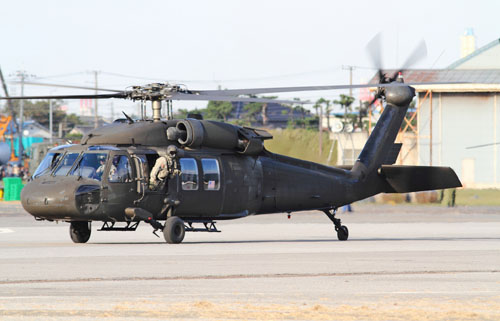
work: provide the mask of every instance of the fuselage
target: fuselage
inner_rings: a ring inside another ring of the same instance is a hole
[[[330,208],[350,202],[348,195],[354,181],[349,175],[349,171],[291,158],[264,151],[261,155],[248,156],[215,149],[184,149],[177,158],[182,174],[169,178],[161,189],[153,190],[148,186],[149,174],[156,160],[165,150],[166,146],[154,147],[120,147],[108,145],[69,145],[52,149],[21,193],[23,208],[36,217],[54,220],[79,220],[126,221],[125,209],[129,207],[140,207],[152,213],[156,219],[166,219],[166,204],[175,204],[175,215],[187,219],[196,220],[231,219],[259,214]]]

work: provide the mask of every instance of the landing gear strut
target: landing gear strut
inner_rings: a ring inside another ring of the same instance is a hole
[[[89,240],[91,233],[91,222],[83,221],[72,221],[74,222],[70,222],[70,230],[69,228],[70,236],[71,238],[74,243],[85,243]]]
[[[341,224],[341,220],[335,217],[337,209],[338,208],[334,208],[330,210],[322,210],[333,223],[335,225],[335,229],[337,232],[338,240],[343,241],[347,240],[349,235],[348,228],[345,226]]]

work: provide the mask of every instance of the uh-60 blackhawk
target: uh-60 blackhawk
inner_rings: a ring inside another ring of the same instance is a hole
[[[406,166],[393,166],[399,150],[393,144],[414,94],[414,89],[404,82],[401,76],[387,77],[380,72],[380,84],[374,85],[292,87],[227,90],[190,90],[171,84],[154,84],[109,94],[91,95],[50,96],[63,99],[100,98],[123,98],[152,102],[153,119],[146,119],[143,108],[141,120],[133,120],[129,117],[92,131],[82,139],[81,144],[59,146],[50,150],[22,191],[21,198],[23,208],[37,219],[70,222],[70,235],[73,242],[82,243],[89,241],[92,221],[103,222],[101,230],[108,231],[117,230],[134,231],[141,221],[151,224],[154,230],[162,230],[166,241],[170,243],[181,243],[187,231],[218,232],[214,221],[241,218],[254,215],[312,210],[323,211],[333,223],[339,240],[348,240],[348,230],[335,215],[337,208],[379,193],[401,193],[458,187],[462,184],[450,167]],[[385,108],[353,167],[332,167],[272,153],[264,148],[264,141],[273,138],[267,131],[198,118],[172,119],[172,100],[201,100],[269,102],[265,99],[239,96],[272,93],[351,88],[378,87],[377,97],[385,99]],[[152,185],[151,171],[163,155],[169,159],[168,172],[162,184]],[[167,107],[167,119],[161,119],[162,101]],[[11,99],[42,99],[48,96],[11,97]]]
[[[264,149],[264,140],[273,138],[266,131],[214,121],[191,118],[161,120],[161,102],[179,99],[202,99],[236,101],[268,101],[260,98],[242,98],[235,95],[274,92],[345,88],[345,86],[302,87],[204,91],[190,91],[166,84],[155,84],[113,94],[96,95],[100,98],[119,97],[152,101],[153,119],[132,120],[128,117],[92,131],[82,139],[81,144],[59,146],[50,150],[22,191],[22,207],[37,219],[70,221],[70,237],[77,243],[87,242],[91,235],[91,221],[103,222],[102,230],[135,230],[141,220],[150,223],[155,230],[162,230],[167,243],[181,243],[186,231],[217,231],[214,220],[229,220],[253,215],[311,210],[322,210],[334,224],[339,240],[348,239],[348,230],[335,215],[336,208],[379,193],[400,193],[462,186],[453,170],[447,167],[405,166],[394,166],[394,152],[390,158],[396,136],[414,94],[414,89],[404,84],[400,78],[393,82],[380,84],[380,95],[386,99],[385,109],[353,167],[337,168],[275,154]],[[170,173],[159,186],[150,186],[150,173],[159,157],[167,154],[167,150],[177,152],[172,158],[179,173]],[[95,94],[72,96],[56,96],[60,98],[95,98]],[[34,99],[46,97],[24,97],[24,99]]]

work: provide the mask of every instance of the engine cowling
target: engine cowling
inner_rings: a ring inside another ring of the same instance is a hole
[[[230,124],[207,120],[187,119],[177,121],[175,129],[175,134],[169,129],[172,133],[166,135],[177,138],[178,143],[184,146],[192,148],[205,147],[212,148],[233,150],[243,154],[252,155],[258,154],[264,149],[263,140],[273,138],[267,132],[250,128],[242,127]]]
[[[176,127],[180,135],[178,139],[179,144],[190,147],[195,148],[203,146],[212,148],[233,149],[237,147],[238,143],[238,134],[236,126],[229,124],[205,120],[189,119],[179,120]]]

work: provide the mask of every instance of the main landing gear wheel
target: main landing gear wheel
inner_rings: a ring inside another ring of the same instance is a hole
[[[167,219],[164,226],[163,231],[164,237],[166,242],[170,244],[177,244],[182,242],[184,238],[185,234],[185,230],[184,221],[178,217],[172,216]]]
[[[338,240],[342,241],[346,241],[348,239],[349,233],[348,228],[345,226],[343,225],[338,228],[336,228],[337,232]]]
[[[69,230],[71,239],[75,243],[85,243],[89,240],[91,233],[91,222],[83,221],[73,221],[75,222],[70,222],[70,226]]]

